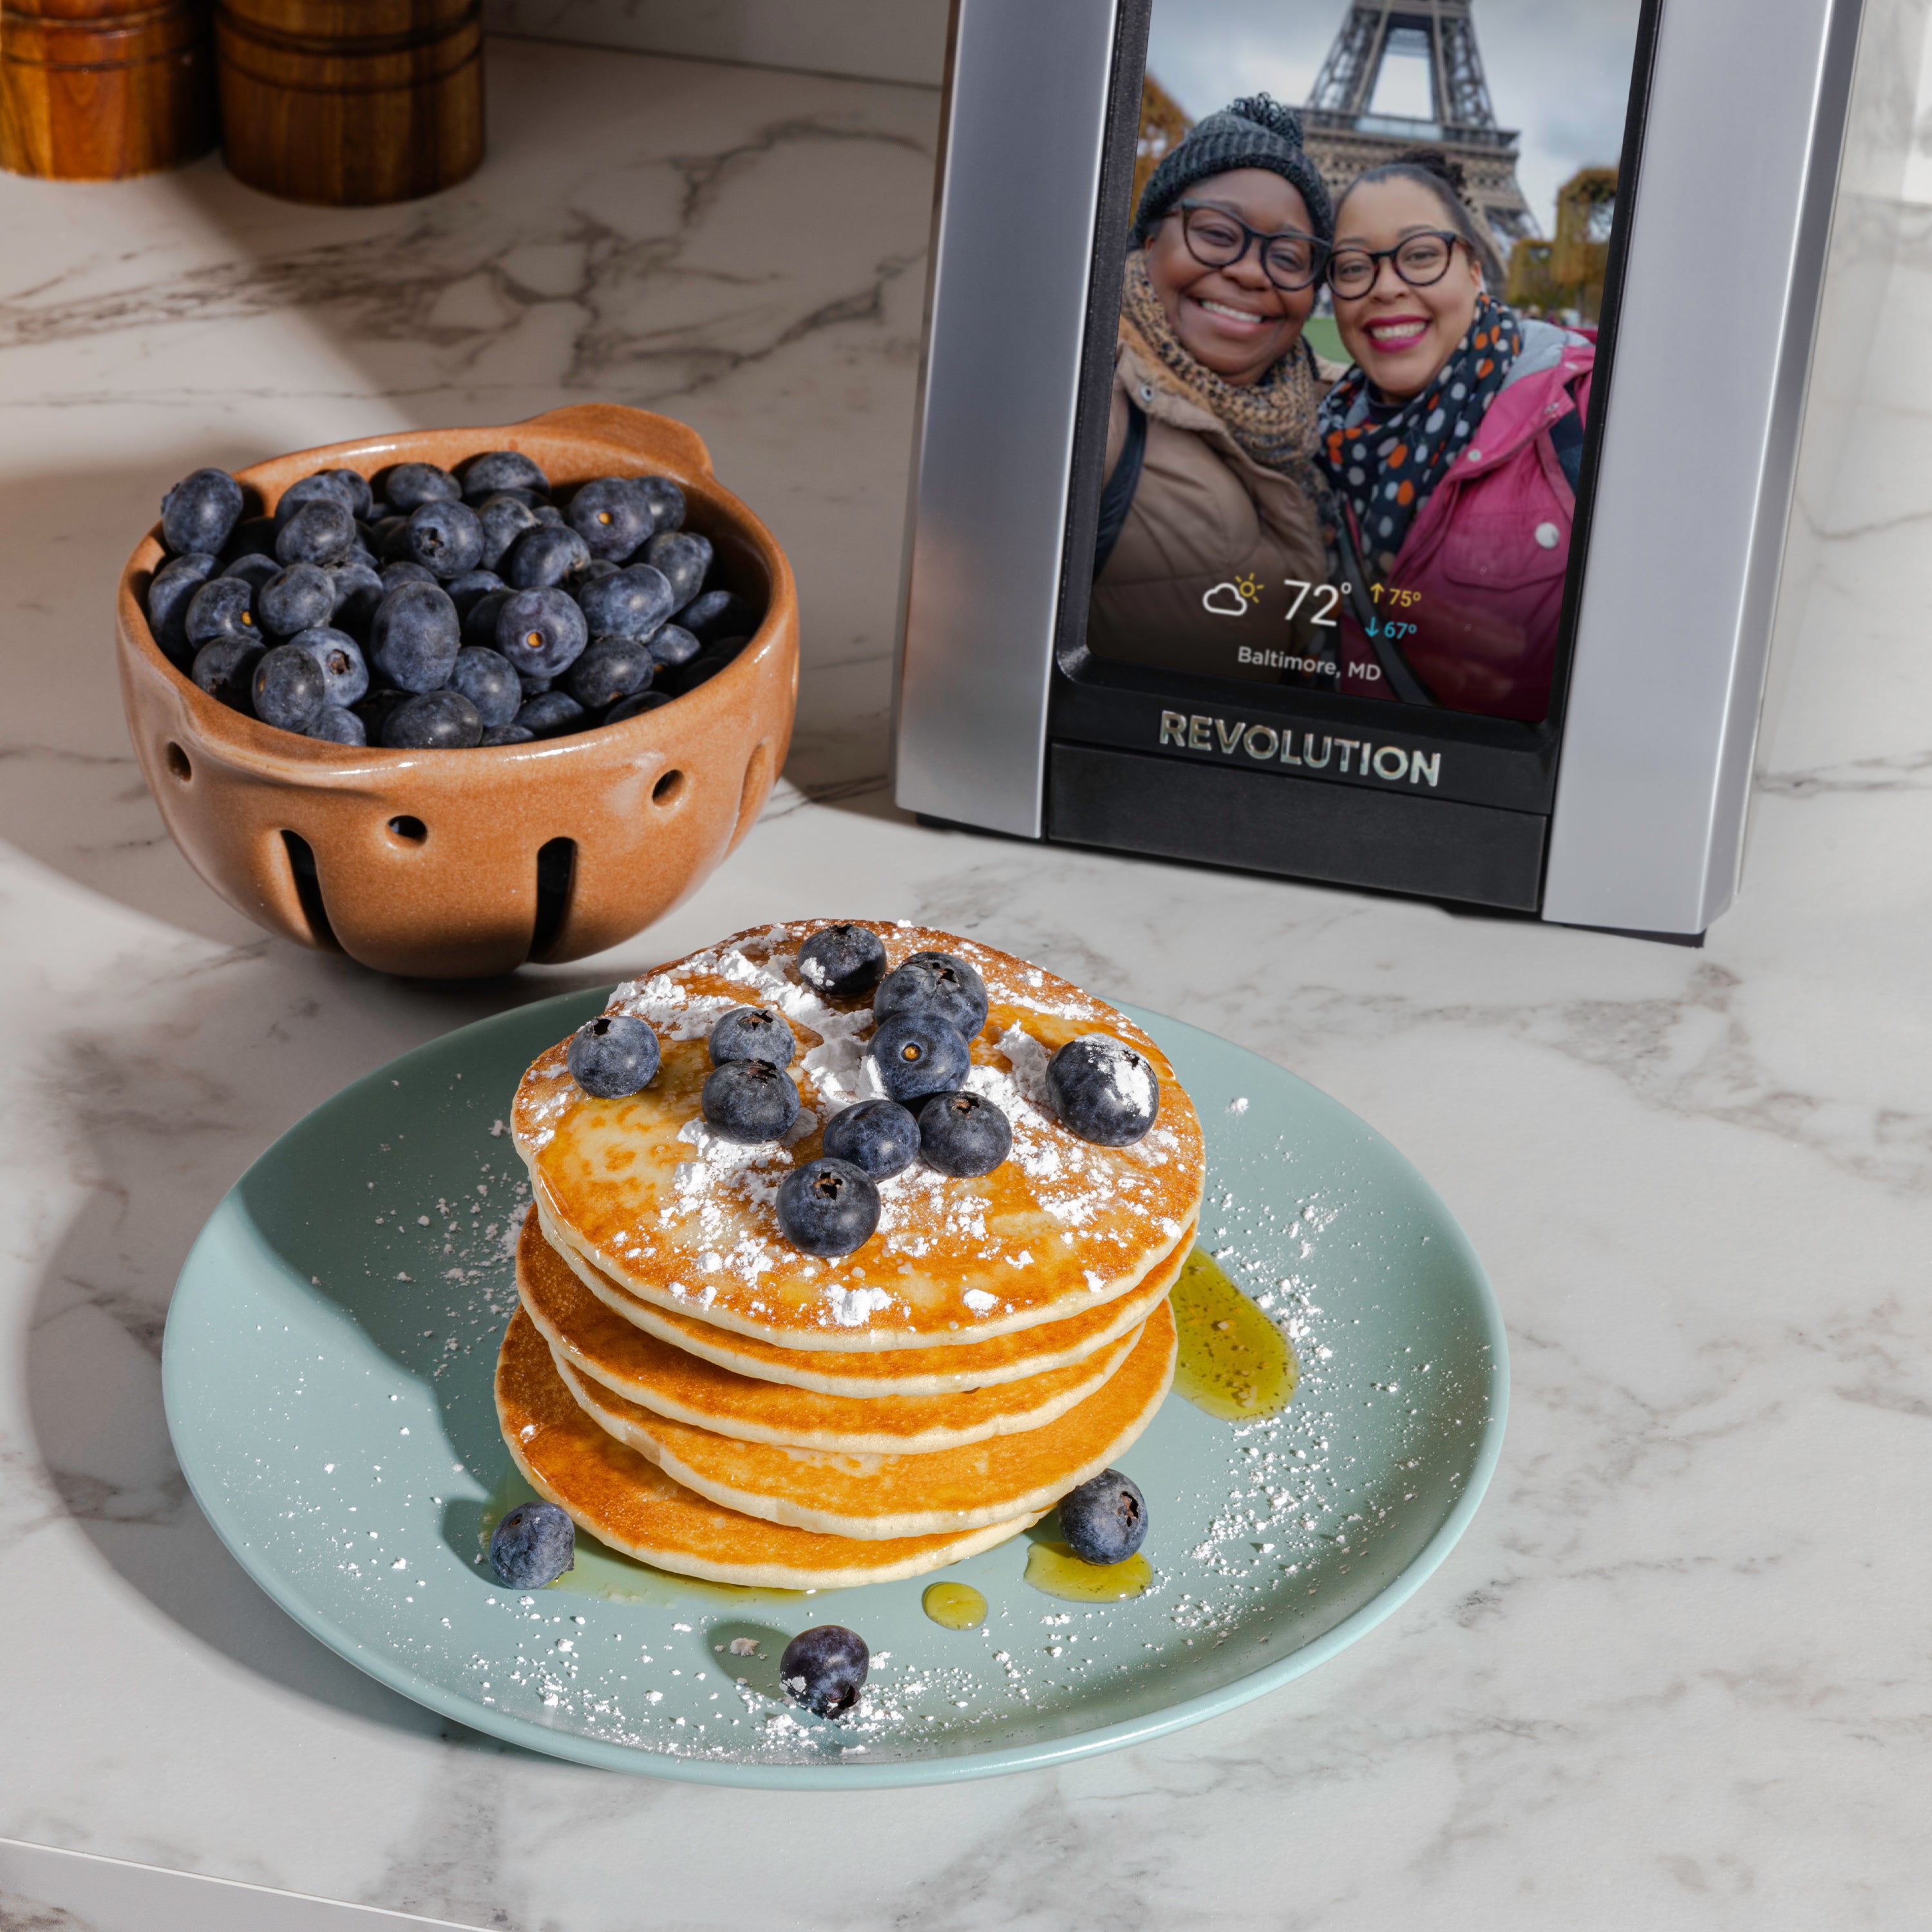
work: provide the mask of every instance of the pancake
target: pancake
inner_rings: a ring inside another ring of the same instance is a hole
[[[849,1453],[928,1454],[1046,1426],[1097,1390],[1124,1361],[1137,1337],[1130,1331],[1081,1362],[1034,1377],[970,1392],[881,1400],[826,1395],[741,1376],[662,1342],[616,1315],[587,1289],[544,1239],[532,1217],[520,1239],[516,1276],[524,1308],[556,1355],[571,1369],[612,1392],[668,1418],[743,1441]]]
[[[723,1509],[692,1493],[596,1425],[576,1404],[558,1376],[549,1348],[521,1310],[512,1318],[500,1351],[496,1386],[500,1424],[519,1470],[538,1494],[564,1509],[579,1526],[609,1546],[662,1570],[739,1586],[802,1590],[838,1588],[922,1575],[998,1544],[1030,1526],[1042,1511],[961,1533],[861,1542],[783,1526]]]
[[[882,1184],[879,1229],[856,1253],[828,1262],[805,1256],[779,1232],[772,1198],[784,1175],[819,1154],[823,1120],[878,1088],[866,1048],[872,1022],[868,1004],[829,1001],[800,981],[794,962],[799,943],[825,922],[812,920],[748,932],[618,988],[610,1010],[646,1019],[657,1031],[663,1054],[658,1076],[643,1094],[614,1101],[587,1096],[568,1076],[563,1042],[541,1056],[524,1076],[513,1107],[513,1135],[555,1235],[646,1303],[792,1351],[897,1350],[968,1345],[1072,1316],[1130,1293],[1180,1244],[1198,1211],[1204,1167],[1199,1122],[1171,1066],[1150,1038],[1114,1010],[1042,970],[964,938],[910,926],[873,924],[893,965],[916,950],[948,950],[971,962],[986,982],[990,1018],[974,1042],[967,1084],[1001,1106],[1014,1129],[1011,1157],[988,1175],[962,1180],[918,1163]],[[764,1004],[784,1012],[801,1048],[793,1068],[803,1106],[788,1144],[729,1143],[710,1132],[699,1108],[710,1024],[731,1006]],[[1043,1096],[1046,1064],[1066,1040],[1093,1031],[1113,1034],[1148,1058],[1161,1082],[1156,1124],[1132,1146],[1112,1149],[1082,1140],[1059,1125]]]
[[[939,1534],[997,1524],[1028,1512],[1042,1513],[1124,1450],[1150,1421],[1172,1380],[1176,1350],[1175,1324],[1166,1303],[1155,1309],[1125,1364],[1103,1387],[1047,1426],[1023,1434],[994,1437],[965,1448],[914,1456],[838,1454],[739,1441],[670,1420],[619,1396],[557,1359],[558,1374],[592,1420],[686,1487],[725,1508],[795,1528],[868,1541]]]
[[[538,1209],[532,1209],[549,1244],[591,1292],[622,1319],[685,1352],[744,1376],[830,1395],[866,1398],[926,1396],[997,1385],[1066,1367],[1139,1329],[1156,1303],[1166,1298],[1185,1264],[1197,1230],[1192,1222],[1174,1252],[1133,1292],[1060,1322],[958,1346],[839,1353],[789,1350],[712,1326],[688,1314],[657,1308],[633,1295],[559,1238]]]

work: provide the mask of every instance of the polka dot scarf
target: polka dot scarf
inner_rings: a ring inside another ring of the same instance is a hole
[[[1438,374],[1419,394],[1398,405],[1378,404],[1363,370],[1353,366],[1323,400],[1319,411],[1320,459],[1351,514],[1359,539],[1373,568],[1391,568],[1414,518],[1467,443],[1504,382],[1523,344],[1521,326],[1514,311],[1484,293],[1480,296],[1471,327]]]

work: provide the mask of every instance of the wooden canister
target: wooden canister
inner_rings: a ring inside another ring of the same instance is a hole
[[[481,0],[218,0],[216,27],[226,160],[237,178],[271,194],[298,201],[344,206],[393,202],[430,194],[466,178],[482,161],[484,139]]]
[[[179,165],[208,151],[216,139],[211,0],[0,0],[0,166],[14,172],[65,180],[110,180]]]

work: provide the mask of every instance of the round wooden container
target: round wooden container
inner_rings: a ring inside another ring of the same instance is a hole
[[[209,150],[216,139],[212,8],[208,0],[0,0],[0,166],[10,172],[57,179],[107,181],[179,165]]]
[[[559,484],[644,470],[670,476],[686,494],[687,525],[712,541],[719,583],[764,603],[766,615],[755,636],[722,671],[673,703],[623,722],[554,740],[467,750],[415,751],[332,746],[278,730],[220,704],[173,667],[154,645],[145,615],[146,590],[164,554],[156,531],[143,540],[123,574],[118,602],[118,654],[124,703],[139,763],[167,830],[196,872],[233,907],[274,934],[394,974],[443,980],[500,975],[530,960],[567,962],[614,945],[649,925],[698,886],[745,836],[764,804],[788,752],[796,694],[797,601],[789,562],[767,529],[712,476],[708,452],[694,431],[668,418],[617,406],[584,404],[502,428],[410,432],[286,455],[236,473],[270,509],[290,483],[320,469],[346,466],[369,475],[400,460],[452,465],[492,448],[524,451]]]
[[[463,181],[481,164],[484,146],[481,0],[218,0],[216,26],[225,158],[232,173],[248,184],[284,199],[340,206],[389,203],[430,194]]]

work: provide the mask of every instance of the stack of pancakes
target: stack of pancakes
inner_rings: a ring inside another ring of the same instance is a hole
[[[747,932],[619,988],[608,1009],[649,1021],[663,1049],[660,1072],[645,1091],[622,1100],[591,1097],[570,1076],[562,1042],[532,1064],[518,1088],[512,1126],[535,1198],[517,1256],[520,1305],[502,1345],[496,1396],[506,1439],[529,1482],[604,1544],[666,1570],[734,1583],[815,1589],[917,1575],[1014,1536],[1121,1453],[1151,1419],[1171,1382],[1176,1340],[1166,1296],[1192,1246],[1204,1175],[1198,1120],[1159,1048],[1118,1012],[1040,969],[961,938],[906,925],[875,925],[891,968],[914,952],[946,951],[970,962],[985,980],[990,1009],[967,1084],[1002,1107],[1014,1129],[1012,1156],[988,1175],[959,1180],[919,1164],[882,1182],[878,1231],[850,1256],[815,1260],[786,1240],[773,1208],[778,1183],[820,1153],[822,1126],[841,1108],[880,1092],[868,1055],[870,1003],[826,998],[800,979],[796,954],[820,920]],[[716,1136],[700,1108],[711,1026],[733,1004],[776,1007],[793,1028],[802,1112],[785,1141],[746,1146]],[[1107,1032],[1146,1057],[1161,1081],[1160,1114],[1141,1142],[1117,1149],[1082,1141],[1058,1123],[1043,1091],[1046,1064],[1066,1040]]]

